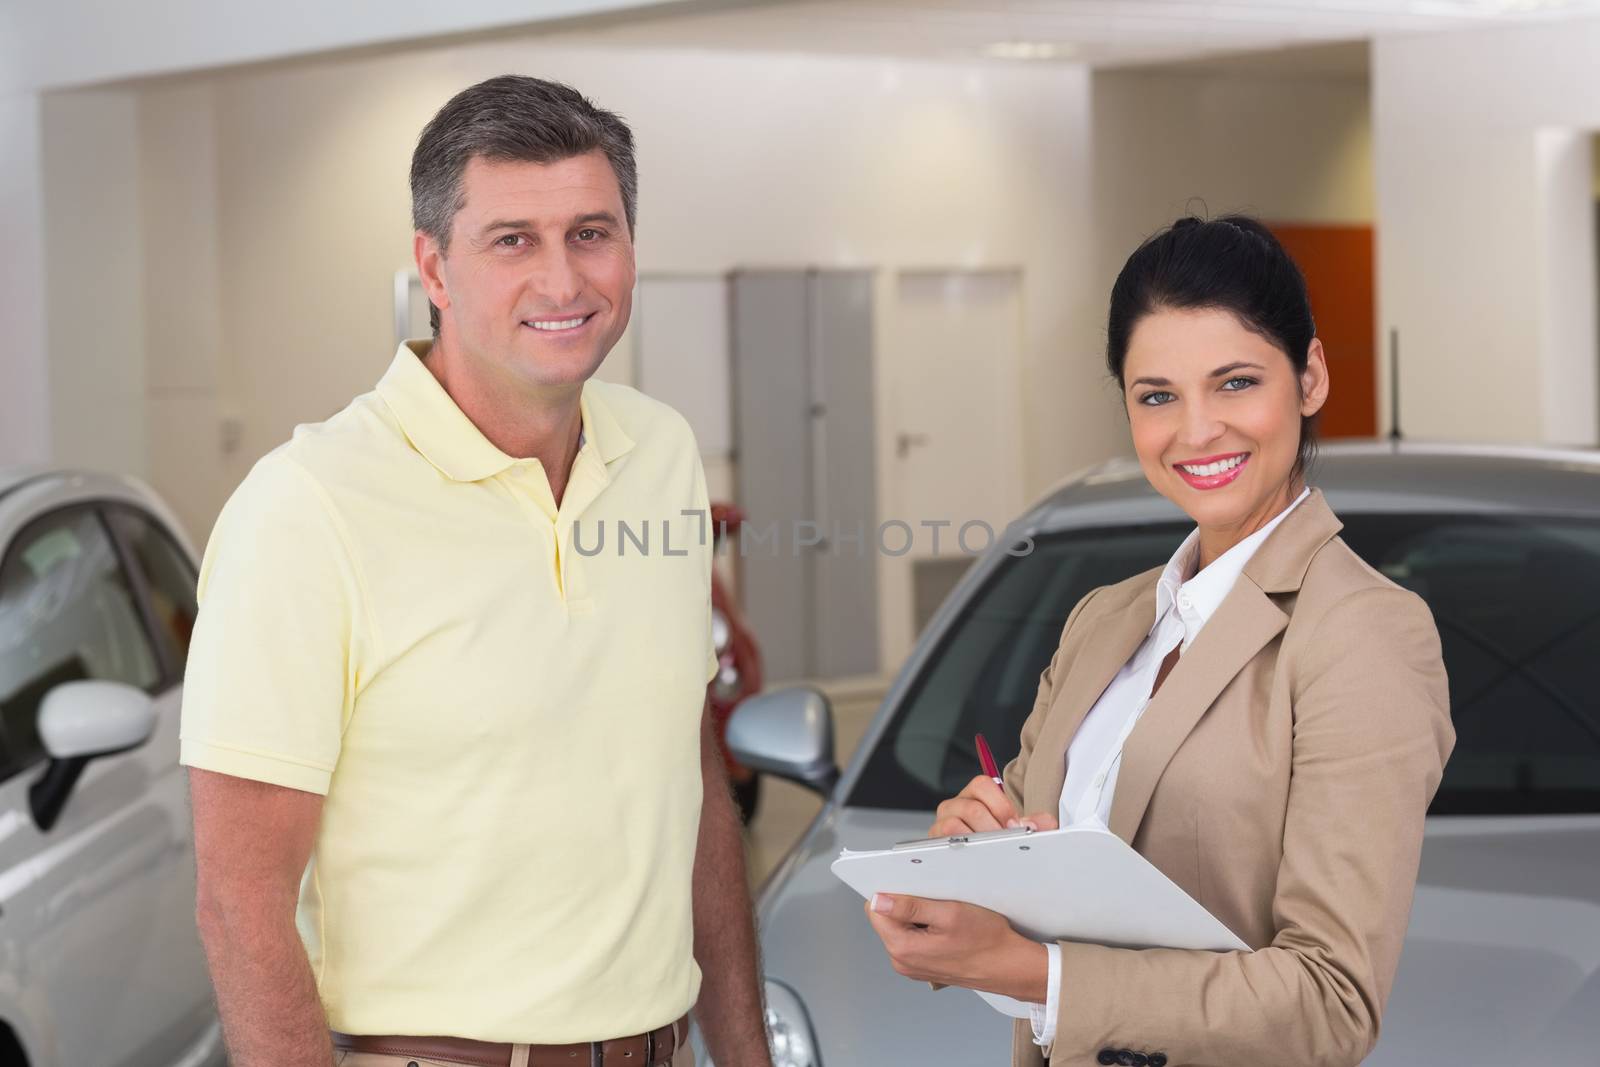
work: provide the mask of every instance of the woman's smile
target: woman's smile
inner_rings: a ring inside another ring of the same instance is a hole
[[[1220,488],[1234,481],[1242,472],[1250,457],[1249,452],[1238,452],[1173,463],[1173,468],[1185,482],[1193,488],[1201,490],[1210,490]]]

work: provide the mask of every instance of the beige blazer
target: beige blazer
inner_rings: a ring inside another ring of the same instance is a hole
[[[1158,949],[1142,951],[1064,942],[1058,1025],[1048,1064],[1095,1065],[1103,1050],[1165,1055],[1168,1066],[1265,1064],[1352,1067],[1371,1050],[1398,962],[1415,886],[1425,813],[1454,742],[1438,634],[1426,603],[1364,564],[1336,535],[1342,525],[1316,489],[1262,542],[1235,585],[1159,689],[1126,742],[1109,827],[1221,920],[1255,951],[1224,953]],[[1026,813],[1057,810],[1068,744],[1093,703],[1151,630],[1160,567],[1086,595],[1069,616],[1022,733],[1020,755],[1005,770],[1006,789]],[[1015,1026],[1013,1066],[1037,1067],[1045,1062],[1025,1020]]]

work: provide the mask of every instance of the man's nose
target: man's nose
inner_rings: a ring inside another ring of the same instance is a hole
[[[564,244],[557,248],[549,249],[539,259],[534,276],[530,281],[537,294],[557,310],[565,310],[577,301],[584,288],[582,276],[574,262],[571,250]]]

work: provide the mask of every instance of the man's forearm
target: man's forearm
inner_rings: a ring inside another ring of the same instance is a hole
[[[706,787],[694,871],[694,954],[702,972],[702,987],[695,1013],[712,1059],[723,1067],[762,1067],[770,1063],[765,1031],[754,928],[740,826],[719,760]]]
[[[309,962],[291,915],[286,919],[265,920],[214,913],[201,919],[202,940],[210,968],[231,1067],[333,1066],[333,1054],[328,1026]]]

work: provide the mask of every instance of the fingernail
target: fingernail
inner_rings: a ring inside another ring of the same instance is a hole
[[[871,905],[872,911],[879,913],[886,913],[891,910],[892,902],[887,895],[879,893],[875,893],[872,898]]]
[[[1036,824],[1031,820],[1024,819],[1018,823],[1019,827],[1037,831],[1038,828]]]
[[[1017,828],[1022,825],[1018,819],[1012,818],[1007,820],[1005,825],[1007,829]]]

